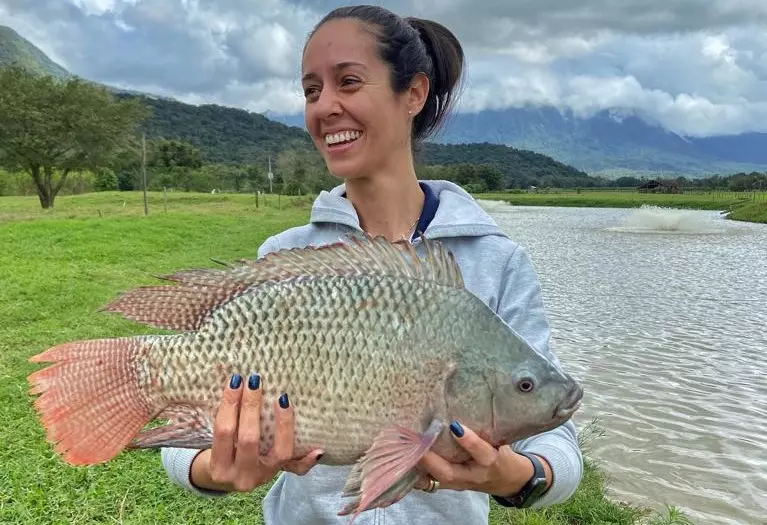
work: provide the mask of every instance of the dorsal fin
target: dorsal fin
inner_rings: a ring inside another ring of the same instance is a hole
[[[108,312],[120,313],[126,318],[156,327],[182,331],[197,330],[205,318],[220,305],[263,283],[283,281],[299,277],[379,275],[398,276],[410,279],[424,280],[452,287],[464,288],[463,278],[453,255],[438,242],[423,238],[427,256],[421,260],[412,244],[406,241],[390,242],[383,237],[348,236],[349,242],[340,241],[329,245],[286,249],[271,253],[257,260],[241,260],[240,265],[227,269],[198,269],[186,270],[160,278],[178,283],[170,285],[140,287],[120,295],[117,299],[103,309]]]

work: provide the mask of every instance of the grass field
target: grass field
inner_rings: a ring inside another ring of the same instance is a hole
[[[645,204],[663,207],[727,211],[729,219],[753,222],[767,223],[767,192],[744,193],[723,191],[716,192],[691,191],[678,194],[640,193],[636,191],[586,190],[580,191],[557,190],[548,192],[532,193],[488,193],[476,194],[477,198],[492,200],[502,200],[514,205],[523,206],[602,207],[629,208],[639,207]]]
[[[53,453],[33,410],[25,377],[39,367],[28,362],[28,357],[56,344],[77,339],[120,336],[157,331],[96,311],[120,292],[135,286],[156,282],[151,276],[191,267],[214,266],[210,259],[230,260],[255,257],[257,248],[271,233],[306,222],[311,200],[270,196],[267,206],[262,201],[257,209],[252,196],[169,194],[166,213],[162,194],[151,194],[149,216],[143,216],[142,194],[117,192],[57,198],[55,210],[42,211],[36,198],[0,197],[0,404],[0,523],[26,524],[149,523],[210,525],[214,524],[263,523],[260,504],[263,490],[212,501],[191,496],[170,483],[162,469],[158,451],[129,452],[106,464],[84,468],[67,466]],[[567,504],[536,512],[520,512],[492,506],[491,524],[520,525],[661,524],[688,523],[672,509],[663,517],[645,510],[612,502],[604,496],[608,481],[594,462],[588,458],[586,476],[577,494]]]

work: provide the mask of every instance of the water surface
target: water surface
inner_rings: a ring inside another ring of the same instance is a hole
[[[518,207],[500,203],[483,203],[507,234],[527,248],[539,273],[552,325],[552,346],[567,368],[583,381],[586,392],[584,405],[575,419],[580,428],[596,416],[607,433],[594,441],[590,452],[609,472],[611,497],[660,509],[666,504],[679,505],[697,524],[767,525],[767,266],[767,225],[735,222],[708,211],[643,210],[580,208]]]

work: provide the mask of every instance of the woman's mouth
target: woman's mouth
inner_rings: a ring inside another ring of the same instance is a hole
[[[328,150],[334,152],[339,152],[347,149],[362,136],[362,132],[357,130],[347,130],[324,135],[324,139]]]

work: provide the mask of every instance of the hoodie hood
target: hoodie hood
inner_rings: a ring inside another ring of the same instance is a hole
[[[435,215],[423,235],[428,238],[447,238],[451,237],[497,235],[507,237],[490,216],[469,193],[455,183],[442,180],[419,180],[419,182],[430,187],[440,201]],[[310,223],[332,223],[345,225],[356,230],[361,231],[358,215],[351,202],[343,196],[346,190],[344,183],[328,191],[322,191],[314,202],[310,219]]]

